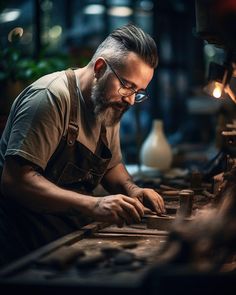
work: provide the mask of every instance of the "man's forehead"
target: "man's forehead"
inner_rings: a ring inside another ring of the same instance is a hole
[[[135,85],[136,88],[141,88],[145,89],[149,83],[153,76],[154,69],[146,63],[138,55],[132,52],[127,56],[127,57],[124,62],[122,74],[123,74],[123,78],[134,85]]]

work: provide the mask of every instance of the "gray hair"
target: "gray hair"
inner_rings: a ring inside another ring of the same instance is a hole
[[[157,49],[156,44],[152,37],[141,29],[131,24],[129,24],[116,29],[112,32],[109,35],[99,46],[93,56],[91,60],[92,64],[100,55],[101,57],[108,58],[111,63],[116,64],[121,64],[125,59],[129,52],[133,52],[137,54],[142,60],[153,68],[157,68],[158,60]]]

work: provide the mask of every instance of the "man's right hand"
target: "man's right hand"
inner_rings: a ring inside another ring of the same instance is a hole
[[[140,222],[144,214],[144,206],[140,201],[121,194],[113,195],[103,197],[96,197],[96,202],[93,208],[92,214],[94,219],[100,221],[105,221],[117,224],[117,226],[122,227],[124,223],[129,224],[136,222]]]

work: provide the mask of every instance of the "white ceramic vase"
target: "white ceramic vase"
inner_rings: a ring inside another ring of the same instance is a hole
[[[163,129],[163,124],[162,120],[159,120],[155,119],[152,124],[152,128],[149,134],[143,143],[141,147],[140,154],[140,161],[142,165],[157,169],[160,171],[164,171],[169,169],[171,165],[173,156],[172,155],[172,150],[170,145],[168,142]]]

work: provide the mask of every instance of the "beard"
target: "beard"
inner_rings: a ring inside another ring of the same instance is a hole
[[[113,126],[118,123],[123,115],[129,108],[129,104],[125,102],[109,102],[109,100],[106,96],[105,94],[106,92],[106,88],[107,76],[105,76],[98,81],[95,85],[93,85],[91,93],[91,100],[93,105],[93,109],[94,115],[97,121],[104,125],[105,127],[109,127]]]

